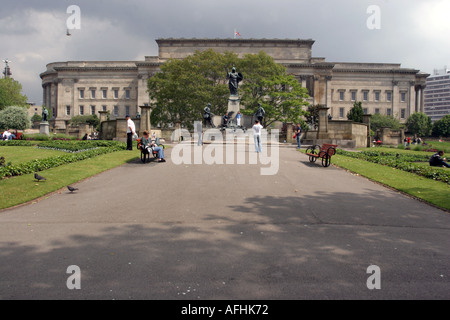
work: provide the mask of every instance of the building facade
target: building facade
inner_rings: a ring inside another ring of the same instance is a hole
[[[425,113],[430,116],[433,122],[437,121],[441,119],[446,115],[450,114],[450,70],[445,69],[443,70],[435,70],[434,75],[430,76],[427,80],[427,87],[425,91]]]
[[[64,129],[72,116],[90,114],[96,114],[100,111],[109,111],[111,119],[124,118],[127,113],[134,117],[139,111],[141,106],[150,105],[147,89],[147,80],[161,70],[160,66],[169,59],[181,59],[193,54],[197,50],[205,50],[212,49],[218,52],[234,52],[240,56],[258,53],[262,50],[287,68],[288,73],[296,77],[303,87],[307,88],[311,97],[309,103],[327,105],[334,120],[346,120],[346,116],[355,101],[362,101],[364,110],[368,114],[379,113],[392,116],[403,122],[414,112],[424,111],[424,91],[428,75],[415,69],[402,68],[400,64],[370,63],[351,63],[327,62],[325,58],[312,57],[313,40],[309,39],[176,39],[156,39],[159,49],[158,56],[146,56],[143,61],[79,61],[57,62],[48,64],[45,72],[40,75],[42,80],[44,105],[51,109],[55,128]]]

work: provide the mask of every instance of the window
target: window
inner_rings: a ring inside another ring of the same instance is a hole
[[[375,92],[375,101],[378,101],[376,102],[380,101],[380,92]]]
[[[363,94],[363,101],[368,101],[368,96],[369,92],[368,91],[364,91]]]
[[[125,97],[126,99],[130,99],[130,91],[131,90],[127,89],[125,91]]]
[[[119,110],[118,106],[114,106],[114,116],[117,117],[119,116]]]
[[[351,94],[351,99],[352,101],[356,101],[356,94],[357,92],[356,91],[352,91]]]
[[[107,91],[108,90],[104,89],[102,91],[102,97],[103,99],[107,99]]]
[[[126,115],[130,115],[130,108],[131,107],[127,106],[126,105],[125,110]]]
[[[401,110],[401,119],[405,119],[406,117],[406,110],[407,109],[403,108]]]
[[[368,114],[368,108],[363,108],[363,112],[365,116],[366,115]]]
[[[344,108],[340,107],[342,108],[339,108],[339,116],[340,118],[344,118],[344,110],[345,112]]]
[[[344,101],[344,94],[345,92],[344,91],[340,91],[339,94],[339,99],[340,101]]]
[[[84,89],[80,89],[79,92],[79,97],[80,99],[84,99],[84,93],[85,93]]]
[[[95,115],[96,108],[93,104],[91,107],[91,114],[94,115]]]
[[[389,107],[386,111],[387,116],[391,116],[392,115],[392,111]]]
[[[107,111],[107,106],[105,105],[102,106],[102,111],[106,111],[105,112]]]
[[[71,107],[70,106],[66,106],[66,115],[69,116],[70,116],[71,112]]]
[[[379,108],[375,108],[375,114],[380,114],[380,109]]]
[[[95,99],[96,95],[96,91],[93,89],[91,89],[91,99]]]
[[[391,102],[392,100],[392,92],[387,92],[387,102]]]
[[[406,94],[407,93],[403,92],[401,94],[401,102],[406,102]]]
[[[114,99],[118,99],[119,97],[119,90],[118,89],[114,89]]]
[[[80,115],[84,115],[84,107],[85,106],[81,105],[79,107],[79,113]]]

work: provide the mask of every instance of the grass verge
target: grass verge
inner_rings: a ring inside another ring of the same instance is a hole
[[[332,163],[339,167],[346,169],[350,171],[361,175],[374,181],[398,190],[443,209],[450,211],[450,186],[443,182],[435,181],[431,179],[424,178],[412,173],[402,171],[389,167],[352,158],[339,155],[335,155],[332,159]]]
[[[6,146],[0,146],[0,158],[1,156],[5,157],[6,163],[10,162],[14,165],[30,161],[37,159],[43,159],[55,156],[64,155],[65,153],[61,151],[55,150],[47,150],[39,149],[35,147],[22,147],[10,146],[12,147]]]
[[[44,196],[72,184],[100,173],[119,166],[136,159],[139,155],[135,152],[121,151],[110,153],[74,163],[61,166],[40,172],[39,174],[47,178],[49,180],[39,183],[35,182],[34,178],[34,174],[29,174],[0,180],[0,188],[2,195],[0,203],[0,210],[22,204]]]

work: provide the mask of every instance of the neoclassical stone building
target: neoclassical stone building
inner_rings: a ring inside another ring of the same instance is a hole
[[[404,122],[412,112],[424,111],[424,97],[423,93],[428,75],[415,69],[402,68],[400,64],[374,63],[355,63],[327,62],[325,58],[312,57],[312,48],[315,41],[310,39],[178,39],[156,39],[159,49],[159,56],[148,56],[142,61],[79,61],[55,62],[47,65],[47,70],[40,75],[42,80],[44,105],[51,109],[55,127],[63,130],[72,116],[87,114],[96,114],[100,111],[109,111],[112,119],[120,119],[129,113],[133,118],[140,110],[140,106],[148,105],[147,80],[159,71],[161,65],[169,59],[180,59],[192,54],[197,50],[213,49],[218,52],[232,51],[241,56],[248,53],[252,54],[264,51],[286,67],[289,73],[295,76],[308,90],[311,97],[310,103],[327,105],[334,120],[346,120],[346,116],[355,101],[362,101],[364,110],[368,114],[380,113],[393,116]]]

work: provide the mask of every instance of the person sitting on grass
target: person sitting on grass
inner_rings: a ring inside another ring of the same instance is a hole
[[[445,167],[450,168],[450,164],[446,163],[446,158],[442,158],[444,154],[444,151],[439,151],[431,157],[429,162],[431,167],[432,166],[441,167]]]
[[[141,140],[142,148],[144,152],[148,152],[149,154],[153,154],[153,150],[154,151],[158,152],[158,162],[167,162],[164,158],[164,148],[160,147],[150,139],[149,133],[147,130],[143,132],[143,137]]]

